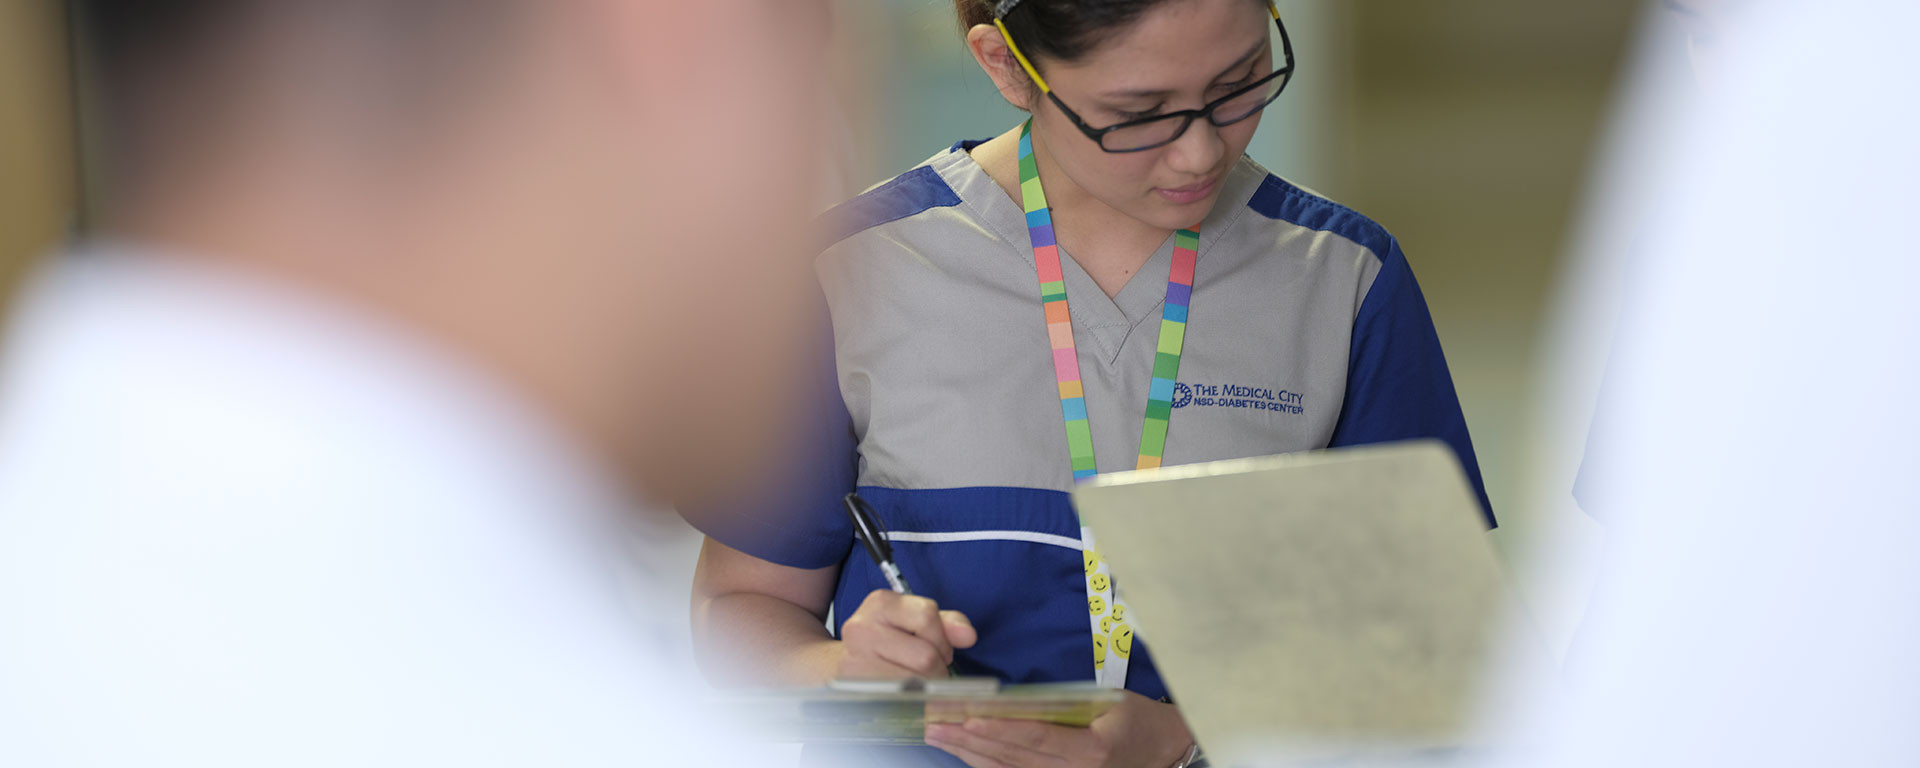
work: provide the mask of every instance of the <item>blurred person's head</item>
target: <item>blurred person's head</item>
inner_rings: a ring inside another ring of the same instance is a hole
[[[803,306],[810,294],[805,207],[814,185],[811,160],[819,36],[788,33],[817,22],[825,3],[806,0],[311,0],[78,0],[101,81],[109,189],[104,234],[284,280],[343,299],[428,336],[485,368],[546,412],[627,480],[651,493],[678,498],[711,490],[784,424],[781,390],[807,331]]]
[[[1220,182],[1240,158],[1258,127],[1259,113],[1223,127],[1196,119],[1171,143],[1137,152],[1109,152],[1084,132],[1059,105],[1063,104],[1091,128],[1100,129],[1169,112],[1200,108],[1284,66],[1269,5],[1265,0],[1022,0],[1000,19],[1005,35],[995,23],[996,0],[955,0],[960,20],[975,58],[1011,105],[1032,113],[1034,140],[1073,184],[1113,209],[1163,229],[1193,226],[1207,215],[1222,188]],[[1053,93],[1050,99],[1022,65],[1015,53],[1023,54]]]

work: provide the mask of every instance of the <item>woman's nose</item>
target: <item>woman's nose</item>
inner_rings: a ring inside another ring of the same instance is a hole
[[[1168,148],[1167,163],[1174,171],[1196,175],[1207,174],[1217,166],[1226,146],[1219,134],[1219,129],[1206,119],[1196,119]]]

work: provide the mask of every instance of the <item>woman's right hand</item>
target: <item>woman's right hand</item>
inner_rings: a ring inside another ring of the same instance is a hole
[[[835,676],[845,678],[942,678],[948,676],[948,666],[953,660],[954,649],[971,647],[977,641],[977,633],[967,618],[958,611],[942,611],[934,601],[925,597],[899,594],[883,589],[876,589],[868,595],[859,608],[841,626],[842,655]]]

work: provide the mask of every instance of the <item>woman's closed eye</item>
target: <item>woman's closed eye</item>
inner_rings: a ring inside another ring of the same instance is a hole
[[[1119,117],[1122,122],[1130,122],[1149,119],[1163,114],[1164,104],[1139,111],[1133,111],[1114,109],[1113,113]]]
[[[1222,95],[1231,93],[1254,82],[1255,78],[1250,76],[1232,82],[1216,84],[1210,90],[1210,94],[1215,95]]]
[[[1217,83],[1209,89],[1210,93],[1219,94],[1229,93],[1249,85],[1258,79],[1259,62],[1254,62],[1241,77],[1231,82]]]
[[[1231,82],[1216,83],[1208,87],[1207,97],[1214,98],[1231,93],[1247,86],[1259,79],[1257,72],[1260,62],[1254,62],[1242,76]],[[1163,102],[1144,109],[1133,110],[1110,107],[1106,108],[1123,123],[1146,120],[1164,115],[1167,105]]]

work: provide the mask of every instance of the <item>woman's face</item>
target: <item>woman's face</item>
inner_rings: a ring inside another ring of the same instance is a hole
[[[1178,0],[1156,7],[1075,62],[1038,62],[1052,91],[1088,125],[1096,129],[1157,114],[1201,107],[1273,71],[1272,20],[1263,4],[1243,0]],[[1108,153],[1087,137],[1044,95],[1033,105],[1034,129],[1045,152],[1078,186],[1113,209],[1162,229],[1194,227],[1205,218],[1219,195],[1224,178],[1244,152],[1258,126],[1259,115],[1222,128],[1198,119],[1173,143],[1135,153]]]

